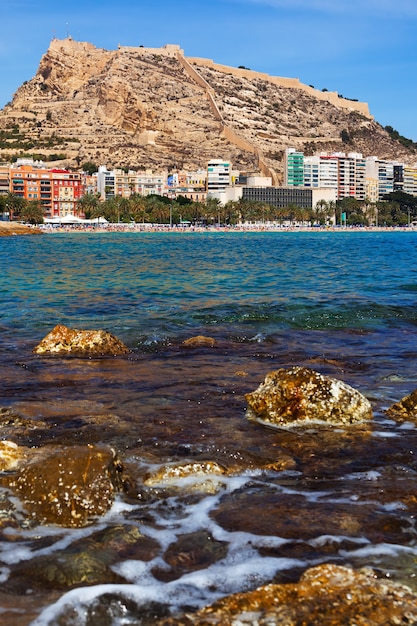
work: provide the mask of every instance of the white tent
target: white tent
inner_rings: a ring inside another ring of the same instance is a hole
[[[68,225],[71,224],[108,224],[108,221],[103,217],[96,218],[92,219],[83,219],[76,216],[72,214],[68,214],[61,217],[48,218],[44,218],[44,223],[47,224]]]
[[[84,223],[87,221],[83,219],[76,216],[72,214],[67,214],[67,215],[60,217],[48,218],[44,218],[44,223],[55,224],[77,224]]]

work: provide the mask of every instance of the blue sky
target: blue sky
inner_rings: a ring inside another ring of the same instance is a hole
[[[42,56],[47,51],[51,37],[64,38],[69,33],[74,39],[89,42],[104,49],[115,49],[118,44],[156,47],[169,43],[179,43],[187,55],[210,58],[219,63],[234,66],[242,65],[278,76],[297,77],[304,83],[338,92],[346,97],[368,102],[372,115],[383,125],[391,125],[403,135],[417,141],[417,0],[213,0],[209,2],[129,0],[119,3],[108,0],[73,0],[69,3],[46,0],[0,0],[0,109],[12,98],[13,94],[20,85],[34,76]]]

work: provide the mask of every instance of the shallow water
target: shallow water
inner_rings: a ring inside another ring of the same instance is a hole
[[[23,445],[105,443],[117,449],[132,477],[134,488],[125,496],[120,496],[107,516],[84,530],[25,526],[0,528],[0,613],[4,624],[152,624],[164,614],[194,610],[223,595],[267,583],[297,580],[303,570],[322,561],[373,567],[379,574],[415,587],[417,488],[417,431],[413,423],[399,424],[387,419],[383,410],[417,387],[417,232],[321,232],[313,233],[76,233],[0,239],[2,271],[0,275],[0,411],[38,424],[17,433],[3,425],[2,437]],[[269,370],[301,364],[349,383],[370,398],[375,416],[371,429],[327,430],[313,425],[306,431],[271,430],[245,420],[245,394],[255,389]],[[101,328],[112,332],[133,350],[127,359],[40,358],[31,349],[59,322],[75,328]],[[143,486],[144,475],[160,463],[215,460],[230,472],[217,478],[213,490]],[[105,571],[89,582],[60,585],[50,572],[59,563],[65,570],[80,553],[94,556]],[[216,347],[184,348],[182,340],[200,334],[216,338]],[[141,539],[127,541],[133,530],[141,532]]]

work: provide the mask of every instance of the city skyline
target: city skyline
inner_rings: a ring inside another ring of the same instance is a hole
[[[337,3],[326,0],[250,0],[214,0],[207,6],[197,6],[188,0],[178,0],[175,4],[162,1],[144,6],[129,0],[121,6],[108,1],[81,3],[75,0],[69,5],[58,5],[47,0],[40,5],[29,0],[3,0],[2,31],[0,54],[2,68],[0,86],[0,109],[12,99],[14,93],[21,84],[35,75],[42,56],[47,50],[52,37],[60,39],[70,36],[79,41],[88,41],[99,48],[116,49],[118,45],[159,47],[167,43],[179,44],[187,56],[198,56],[212,59],[216,62],[236,67],[240,65],[276,76],[294,77],[317,88],[337,92],[346,97],[368,102],[371,113],[380,124],[393,126],[402,135],[417,141],[417,119],[414,108],[417,86],[414,79],[417,57],[413,40],[417,21],[417,5],[411,0],[397,0],[396,4],[383,0],[341,0]]]

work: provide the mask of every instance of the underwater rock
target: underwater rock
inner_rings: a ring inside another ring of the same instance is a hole
[[[188,614],[179,621],[174,618],[158,621],[159,626],[169,626],[180,623],[184,626],[215,624],[226,626],[237,624],[243,626],[279,624],[283,626],[291,626],[298,624],[305,626],[315,626],[319,624],[365,624],[369,626],[384,626],[388,624],[417,624],[417,595],[413,594],[409,588],[386,580],[378,580],[372,570],[366,569],[356,571],[345,567],[329,564],[324,564],[310,569],[305,572],[298,583],[278,584],[270,584],[245,593],[237,593],[222,599],[194,614]]]
[[[2,483],[14,490],[21,499],[28,514],[39,523],[49,523],[67,527],[82,527],[91,524],[94,517],[103,515],[111,508],[116,491],[124,489],[127,482],[123,467],[112,449],[103,446],[78,445],[65,447],[54,447],[46,446],[15,474],[2,478]]]
[[[71,329],[63,325],[58,325],[34,348],[33,352],[37,354],[53,354],[60,355],[72,353],[73,354],[93,356],[117,356],[126,354],[130,351],[121,341],[106,331],[100,330],[83,330]]]
[[[250,420],[274,427],[303,425],[308,421],[323,422],[334,425],[344,426],[372,419],[372,409],[368,400],[359,392],[343,382],[323,375],[311,369],[302,367],[294,367],[289,369],[280,369],[267,374],[263,383],[253,392],[245,395],[248,405],[246,416]]]
[[[24,449],[13,442],[5,440],[6,441],[0,441],[0,472],[8,471],[14,469],[26,458]]]
[[[188,339],[183,341],[183,345],[189,347],[198,347],[202,346],[213,347],[216,345],[215,339],[207,336],[200,335],[198,336],[192,337]]]
[[[386,414],[393,419],[399,421],[410,421],[408,420],[417,421],[417,389],[410,394],[402,398],[399,402],[395,403],[390,407],[386,410]]]
[[[112,566],[118,564],[121,559],[130,558],[146,561],[154,559],[159,550],[159,544],[154,540],[144,536],[136,526],[122,524],[101,530],[72,543],[70,549],[58,550],[49,554],[41,554],[28,561],[25,560],[9,567],[10,571],[7,581],[2,587],[14,593],[26,594],[28,588],[45,589],[61,589],[66,590],[78,586],[104,584],[127,583],[125,579],[112,570]]]
[[[169,546],[163,557],[164,560],[170,567],[169,571],[165,568],[157,567],[153,568],[152,573],[158,580],[168,582],[179,578],[187,573],[207,568],[222,559],[226,558],[228,551],[228,542],[216,540],[209,532],[202,530],[183,535],[174,543]]]

